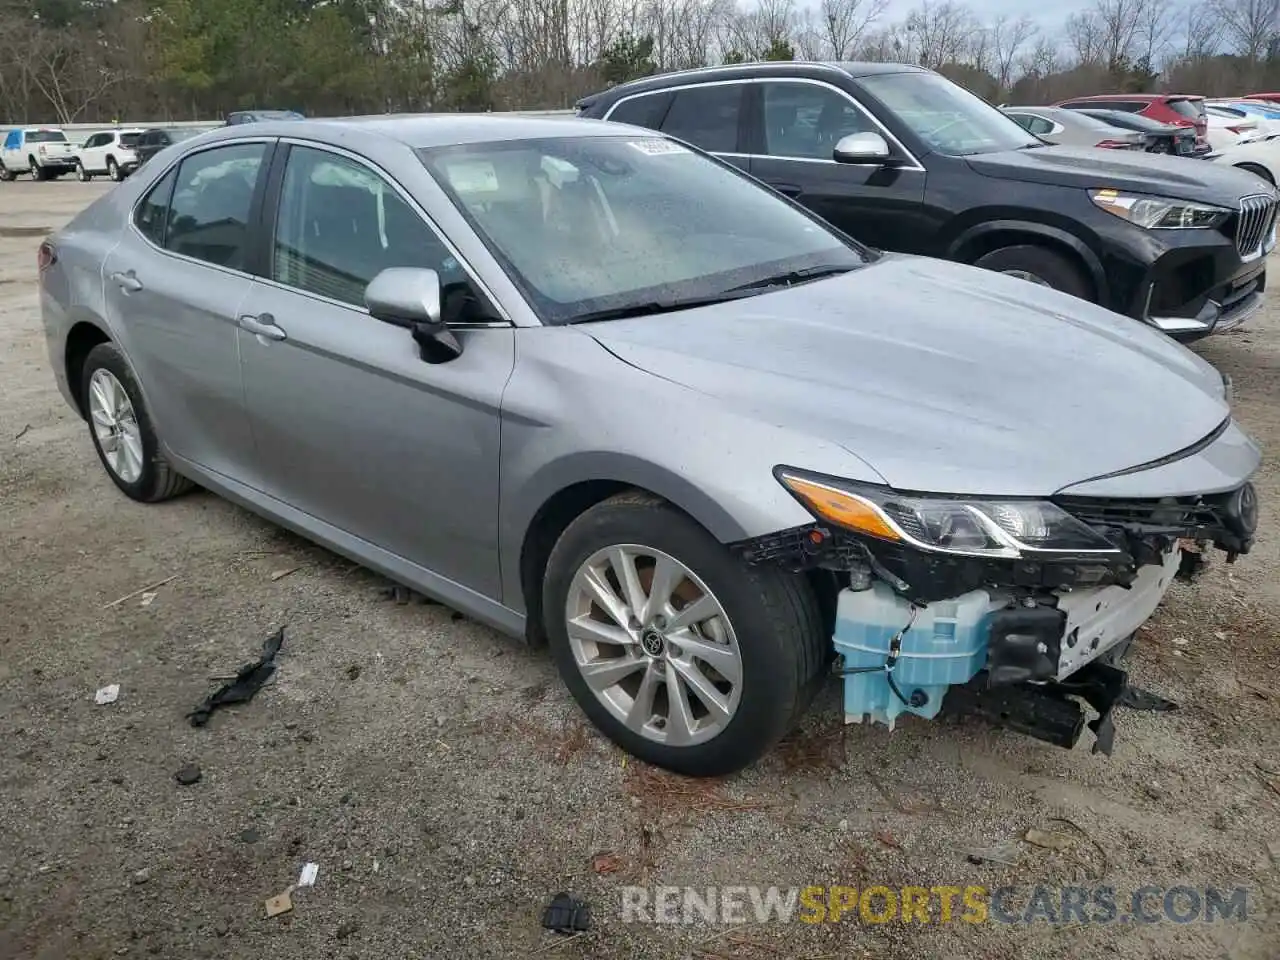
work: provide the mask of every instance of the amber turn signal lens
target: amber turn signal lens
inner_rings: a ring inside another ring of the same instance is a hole
[[[875,507],[855,495],[815,482],[784,474],[780,478],[784,485],[798,497],[816,516],[842,527],[887,540],[901,540],[901,536],[895,531]]]

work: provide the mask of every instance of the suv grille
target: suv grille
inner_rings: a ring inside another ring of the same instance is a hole
[[[1260,254],[1263,241],[1268,237],[1276,217],[1276,202],[1270,197],[1261,195],[1242,198],[1240,202],[1236,233],[1236,244],[1238,252],[1243,259],[1251,259]]]

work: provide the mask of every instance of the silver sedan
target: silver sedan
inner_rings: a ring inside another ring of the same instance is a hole
[[[638,757],[691,774],[722,774],[754,761],[791,727],[841,656],[846,719],[934,716],[949,686],[979,680],[1036,697],[1118,649],[1158,604],[1180,564],[1182,537],[1246,552],[1256,517],[1249,480],[1260,454],[1232,420],[1224,380],[1205,362],[1151,328],[1049,289],[962,265],[871,251],[729,165],[654,132],[598,121],[457,116],[266,122],[214,131],[169,147],[40,247],[41,301],[53,371],[116,488],[139,502],[159,502],[198,484],[493,626],[550,648],[574,697],[600,729]]]

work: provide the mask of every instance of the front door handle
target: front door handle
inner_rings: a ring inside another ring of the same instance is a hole
[[[142,291],[143,285],[132,269],[126,272],[115,272],[111,274],[111,279],[119,286],[121,290],[127,293]]]
[[[795,197],[802,193],[802,187],[792,183],[768,181],[769,185],[778,192],[790,197]]]
[[[285,331],[275,323],[273,316],[267,312],[257,316],[247,315],[240,316],[238,320],[239,326],[246,331],[268,340],[279,341],[285,340],[287,335]]]

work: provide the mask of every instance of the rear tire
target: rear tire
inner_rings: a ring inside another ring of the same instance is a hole
[[[123,179],[120,173],[120,169],[113,157],[109,157],[107,161],[107,172],[109,179],[115,182],[119,182]]]
[[[625,750],[646,762],[690,776],[719,776],[739,770],[760,758],[800,720],[824,678],[828,646],[813,588],[805,578],[772,567],[747,565],[685,514],[660,498],[637,491],[615,496],[586,511],[566,528],[549,556],[543,592],[544,625],[558,670],[577,702],[598,729]],[[602,616],[600,605],[579,607],[585,571],[607,570],[599,578],[622,605],[625,620],[635,612],[611,554],[621,547],[628,556],[642,598],[655,588],[659,562],[684,568],[663,592],[674,602],[655,617],[643,608],[627,629]],[[583,670],[611,660],[616,652],[618,660],[641,663],[632,673],[622,673],[606,691],[603,683],[589,684]],[[610,636],[628,638],[622,643],[584,641],[583,623],[602,624]],[[716,610],[690,627],[672,622],[696,603]],[[685,745],[666,743],[686,728],[695,732]],[[726,709],[715,712],[699,687],[712,693]],[[643,685],[653,671],[653,700],[644,698]],[[575,616],[575,640],[570,641],[570,616]],[[690,728],[681,721],[682,716],[695,720]],[[664,638],[655,643],[654,629]]]
[[[81,382],[81,391],[92,441],[105,470],[117,487],[131,499],[145,503],[154,503],[177,496],[194,487],[191,481],[177,473],[161,451],[156,431],[135,376],[127,361],[115,345],[108,342],[94,347],[85,360]],[[103,387],[122,388],[127,402],[98,402],[94,392],[101,396]],[[111,456],[135,438],[134,451],[127,462],[134,465],[126,469]],[[104,437],[110,419],[120,428],[114,438]],[[101,417],[103,407],[111,408],[114,413],[124,411],[122,416]]]
[[[39,165],[35,157],[29,158],[29,166],[28,171],[30,175],[32,182],[38,182],[44,180],[46,175],[45,169]]]
[[[1019,277],[1092,302],[1094,297],[1091,283],[1080,268],[1066,256],[1043,246],[1028,244],[1020,244],[997,249],[978,258],[973,264],[977,267]]]

